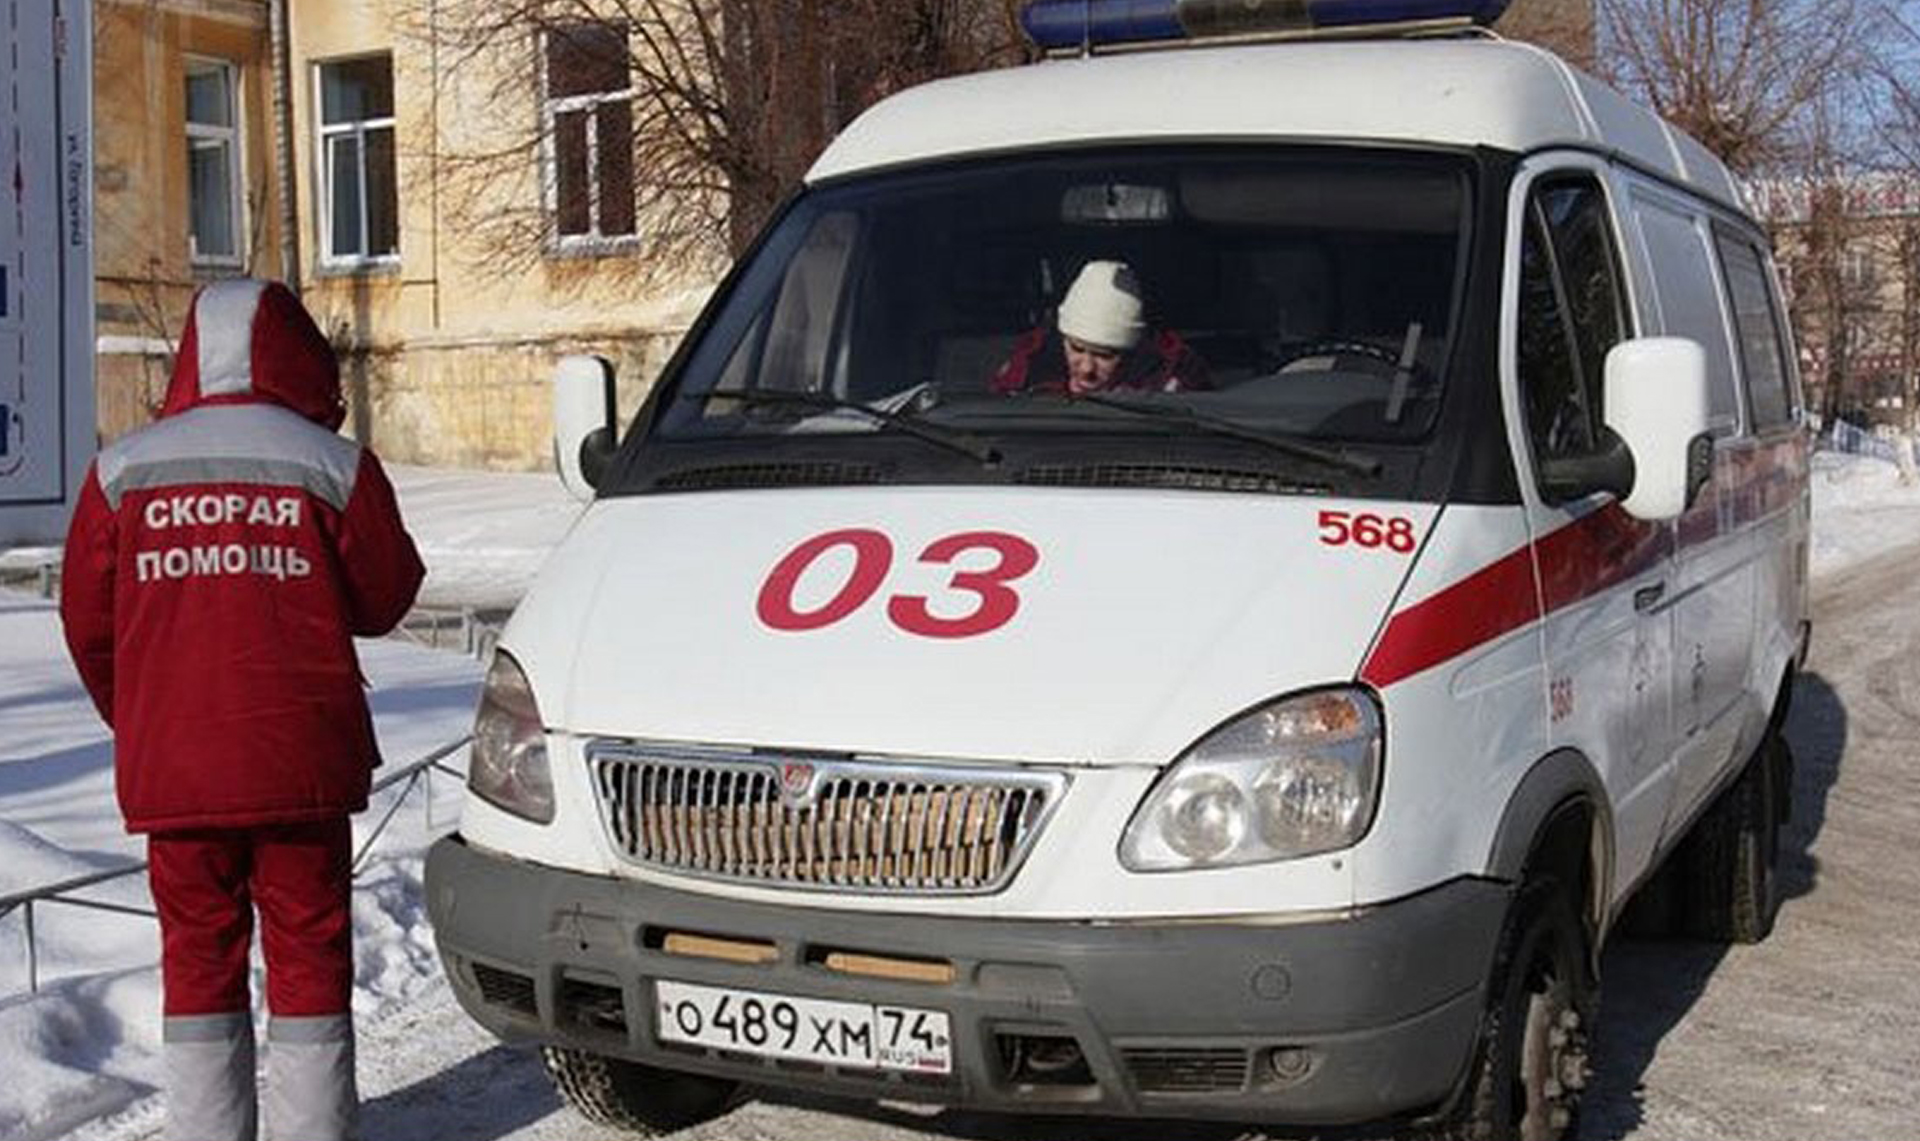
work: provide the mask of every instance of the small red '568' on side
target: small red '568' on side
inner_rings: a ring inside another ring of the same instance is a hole
[[[876,595],[893,564],[893,541],[882,532],[866,528],[848,528],[823,533],[802,542],[775,564],[759,591],[757,612],[762,624],[786,633],[818,630],[842,621]],[[921,563],[948,565],[974,549],[995,551],[999,559],[990,569],[953,571],[947,587],[974,595],[978,603],[971,612],[951,619],[934,614],[925,595],[895,594],[887,602],[888,619],[904,632],[931,638],[963,638],[987,633],[1006,625],[1018,611],[1021,596],[1008,584],[1030,573],[1039,563],[1038,549],[1025,538],[998,531],[972,531],[946,536],[928,545],[918,557]],[[793,595],[798,580],[821,556],[838,547],[850,547],[855,561],[845,583],[831,598],[811,610],[797,610]]]
[[[1400,516],[1385,517],[1370,513],[1354,513],[1336,510],[1322,510],[1318,516],[1319,538],[1322,545],[1335,546],[1355,545],[1367,549],[1385,548],[1399,554],[1410,554],[1417,544],[1412,519]]]

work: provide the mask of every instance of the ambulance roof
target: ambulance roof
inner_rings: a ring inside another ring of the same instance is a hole
[[[1530,45],[1483,37],[1181,46],[1083,58],[1065,58],[934,82],[888,98],[859,117],[824,152],[807,177],[812,181],[931,160],[1096,142],[1246,141],[1250,140],[1361,141],[1493,147],[1519,153],[1566,145],[1615,155],[1745,212],[1728,170],[1699,143],[1552,54]]]

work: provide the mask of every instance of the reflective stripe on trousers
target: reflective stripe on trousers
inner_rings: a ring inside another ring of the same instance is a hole
[[[254,1034],[249,1013],[234,1013],[165,1017],[163,1024],[163,1048],[165,1068],[167,1117],[165,1135],[168,1141],[254,1141],[257,1128]]]
[[[268,1023],[265,1098],[256,1097],[253,1024],[248,1013],[166,1017],[163,1030],[167,1088],[166,1141],[255,1141],[259,1134],[259,1100],[264,1100],[266,1141],[348,1141],[353,1137],[357,1106],[351,1015],[271,1017]]]
[[[269,1019],[267,1034],[267,1081],[264,1099],[267,1138],[271,1141],[345,1141],[352,1136],[357,1106],[353,1028],[350,1014],[311,1016],[274,1016]]]

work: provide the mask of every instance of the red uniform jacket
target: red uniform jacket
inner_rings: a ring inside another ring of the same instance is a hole
[[[117,795],[130,832],[268,824],[325,818],[363,809],[378,756],[352,637],[386,634],[408,610],[425,572],[374,453],[335,433],[343,417],[335,355],[296,298],[281,285],[239,279],[209,286],[195,298],[160,419],[103,450],[86,477],[66,541],[61,609],[68,647],[97,708],[114,730]]]

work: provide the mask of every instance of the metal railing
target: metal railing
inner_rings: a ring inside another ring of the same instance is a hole
[[[17,910],[22,910],[29,993],[38,993],[38,957],[35,912],[37,905],[56,905],[156,919],[154,910],[98,900],[73,897],[73,892],[146,872],[147,862],[142,861],[0,896],[0,920]],[[379,820],[352,859],[352,870],[357,877],[370,851],[416,788],[424,788],[425,827],[434,829],[431,777],[434,772],[464,780],[465,774],[445,763],[447,758],[472,742],[468,733],[383,776],[371,786],[370,794],[377,794],[396,785],[404,785],[397,797],[386,807]]]
[[[505,608],[469,606],[415,606],[393,632],[392,636],[432,649],[457,649],[466,655],[487,659],[511,611]]]
[[[56,597],[61,565],[61,551],[57,548],[17,548],[10,550],[0,550],[0,586],[32,589],[42,599],[52,599]]]

